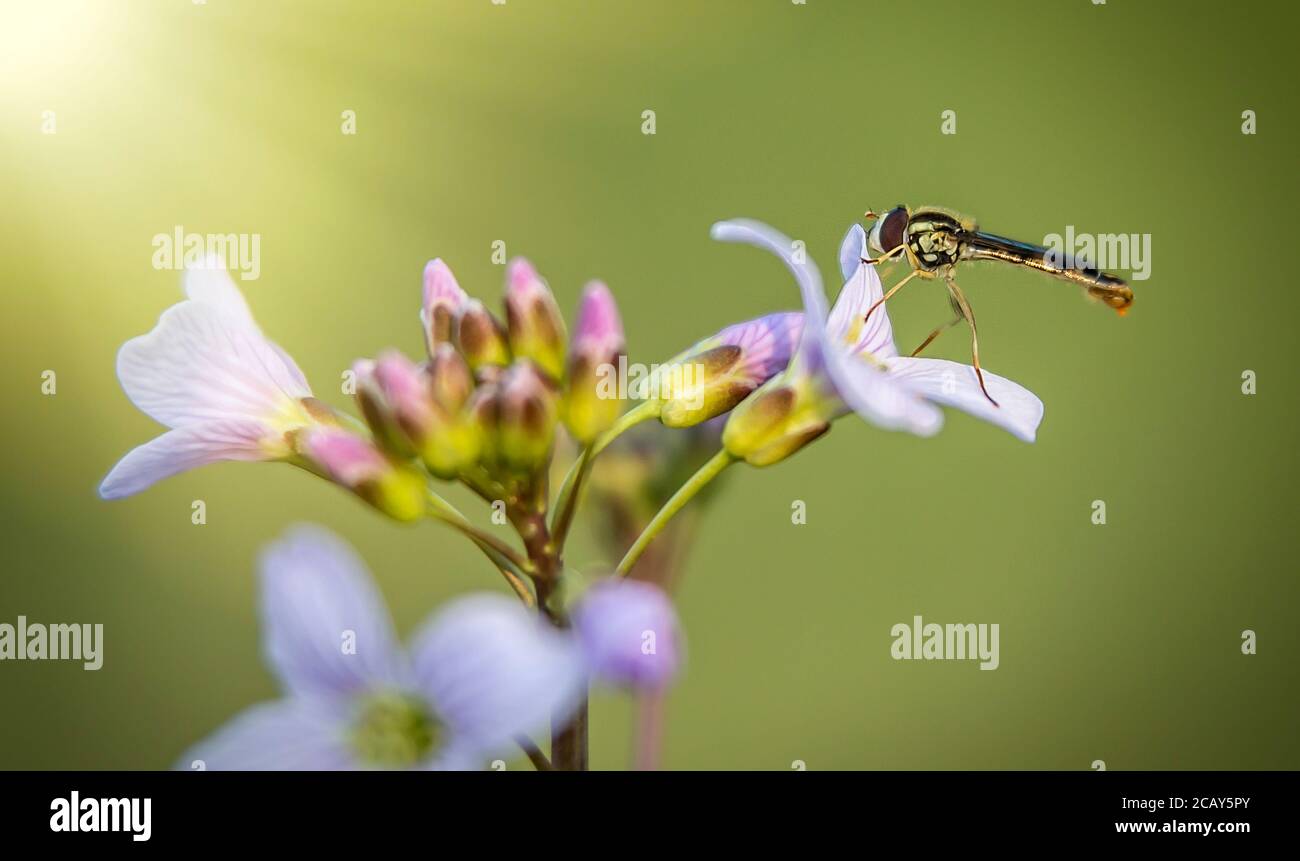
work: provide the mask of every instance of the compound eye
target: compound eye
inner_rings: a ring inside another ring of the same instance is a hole
[[[886,213],[872,230],[877,241],[879,253],[888,253],[903,244],[905,231],[910,218],[905,206],[898,206]]]

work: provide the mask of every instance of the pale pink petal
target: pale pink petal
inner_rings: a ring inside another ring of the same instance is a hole
[[[273,418],[312,393],[300,370],[254,326],[224,305],[190,299],[166,310],[152,332],[128,341],[118,353],[117,374],[128,396],[138,408],[161,423],[174,427],[196,422],[235,417]]]
[[[273,433],[264,424],[251,419],[220,419],[187,426],[167,432],[132,450],[115,465],[98,489],[103,499],[118,499],[140,492],[158,481],[192,468],[219,461],[253,461],[269,459],[270,455],[265,443],[268,433]]]
[[[860,261],[867,254],[865,244],[866,236],[861,226],[855,224],[847,233],[841,248],[841,266],[851,259],[858,263],[849,274],[832,310],[827,325],[827,336],[833,343],[845,345],[851,353],[869,352],[879,359],[898,355],[892,332],[892,326],[884,304],[876,306],[869,319],[863,322],[869,309],[883,297],[882,283],[874,266]]]
[[[872,423],[886,430],[902,430],[922,436],[932,436],[941,429],[943,421],[942,411],[922,398],[919,393],[873,364],[865,356],[853,355],[829,348],[826,352],[826,370],[838,394],[848,407]]]
[[[257,327],[244,297],[227,270],[224,260],[218,255],[210,254],[199,264],[187,266],[183,279],[183,290],[188,299],[220,311],[238,320],[246,326]]]
[[[1013,381],[984,370],[983,375],[990,394],[999,403],[996,407],[983,395],[973,366],[940,359],[899,357],[888,360],[889,376],[899,380],[932,401],[957,408],[1005,429],[1021,440],[1031,442],[1035,440],[1037,428],[1043,417],[1044,408],[1040,399],[1031,392]]]

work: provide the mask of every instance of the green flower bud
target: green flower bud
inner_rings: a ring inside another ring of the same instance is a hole
[[[562,406],[564,422],[579,443],[588,444],[614,424],[620,414],[622,405],[617,388],[602,384],[625,350],[622,324],[612,295],[606,286],[599,282],[593,282],[585,288],[580,305],[568,363],[565,397]]]
[[[732,410],[723,431],[722,441],[727,452],[753,466],[766,466],[785,459],[829,430],[831,417],[827,399],[808,396],[805,382],[788,383],[778,377],[761,387]]]
[[[503,378],[498,399],[498,430],[501,459],[506,467],[515,472],[530,473],[545,465],[549,459],[557,420],[556,394],[530,361],[518,361],[512,365]]]
[[[468,300],[464,305],[457,320],[456,343],[470,368],[476,372],[485,367],[507,365],[510,361],[510,351],[506,341],[505,332],[499,321],[477,300]]]

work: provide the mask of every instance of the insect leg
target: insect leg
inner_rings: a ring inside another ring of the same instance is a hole
[[[945,278],[951,297],[959,307],[964,318],[971,328],[973,365],[982,390],[985,396],[995,407],[1000,405],[988,392],[983,376],[979,358],[977,329],[974,314],[964,294],[952,278],[949,276]]]
[[[963,321],[964,318],[959,309],[957,315],[949,321],[934,329],[918,347],[914,349],[910,355],[914,357],[918,355],[941,334],[949,328]]]
[[[900,244],[878,258],[869,258],[865,257],[861,258],[861,262],[869,264],[877,264],[886,262],[903,252],[907,252],[907,246],[904,244]]]
[[[921,274],[919,270],[914,270],[903,278],[870,307],[863,319],[864,323],[869,319],[874,310],[894,295],[903,286],[911,280]]]

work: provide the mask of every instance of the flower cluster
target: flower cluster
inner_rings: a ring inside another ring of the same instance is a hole
[[[398,521],[439,520],[475,543],[524,605],[486,596],[455,601],[402,652],[381,603],[355,555],[328,533],[301,527],[266,553],[262,569],[268,660],[286,688],[286,700],[250,711],[189,755],[216,767],[470,767],[509,744],[521,744],[539,768],[586,768],[586,687],[595,682],[660,692],[680,669],[683,642],[662,575],[623,579],[677,512],[732,462],[762,467],[783,460],[825,433],[835,419],[854,412],[878,427],[931,436],[943,422],[937,404],[960,408],[1032,442],[1043,408],[1034,394],[995,374],[983,375],[997,406],[983,396],[974,368],[953,362],[899,356],[884,307],[867,316],[883,294],[860,227],[849,229],[840,253],[845,285],[830,311],[816,265],[796,257],[791,240],[757,221],[716,224],[715,238],[765,247],[785,261],[799,285],[803,307],[728,326],[663,363],[627,405],[600,383],[625,352],[623,327],[612,293],[598,281],[583,290],[571,339],[552,292],[531,264],[519,258],[508,265],[502,317],[468,295],[441,259],[425,266],[420,318],[426,355],[417,361],[391,349],[352,365],[358,419],[317,400],[295,360],[262,333],[237,287],[215,258],[185,273],[185,301],[165,311],[153,331],[122,346],[117,372],[128,398],[169,430],[127,454],[102,482],[102,497],[126,497],[183,470],[222,460],[286,462],[326,478]],[[610,530],[627,549],[612,575],[581,591],[565,574],[563,548],[595,461],[618,436],[652,418],[669,428],[691,428],[691,444],[670,457],[632,458],[626,478],[594,482]],[[513,543],[479,527],[442,497],[438,482],[461,483],[505,515],[517,537]],[[672,489],[656,487],[676,470],[646,464],[678,463],[705,440],[718,450]],[[549,481],[561,427],[581,448],[554,496]],[[524,736],[550,717],[552,730],[549,759]],[[699,374],[674,373],[689,363]]]

